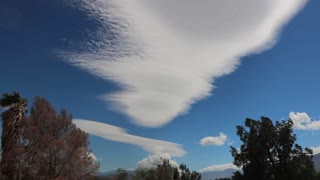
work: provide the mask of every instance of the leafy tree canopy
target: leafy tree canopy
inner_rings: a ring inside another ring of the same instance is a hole
[[[195,171],[190,171],[188,167],[184,164],[181,164],[178,170],[178,167],[172,167],[167,159],[163,159],[163,163],[162,164],[157,166],[157,168],[145,169],[138,169],[133,177],[133,180],[200,180],[201,178],[201,174]]]
[[[300,145],[296,144],[296,136],[293,132],[293,121],[290,119],[286,121],[277,122],[274,124],[268,117],[261,117],[260,121],[247,118],[245,121],[245,127],[241,126],[237,126],[237,134],[242,142],[239,152],[235,147],[231,147],[231,153],[234,158],[234,164],[239,167],[242,167],[243,173],[236,172],[233,179],[268,180],[306,180],[314,178],[315,172],[312,160],[312,150],[307,148],[303,149]]]
[[[19,93],[14,92],[13,94],[4,94],[0,102],[2,107],[8,107],[10,108],[2,113],[3,128],[2,135],[2,143],[1,172],[9,179],[89,179],[98,169],[100,165],[92,159],[91,152],[89,148],[88,134],[75,126],[72,122],[72,115],[68,114],[66,110],[61,110],[58,114],[54,108],[45,98],[36,97],[29,116],[23,113],[26,108],[26,100],[21,98]]]
[[[9,107],[19,104],[24,104],[26,107],[27,103],[27,99],[23,99],[18,92],[14,91],[12,94],[6,93],[3,94],[1,99],[0,100],[0,108],[3,107]]]

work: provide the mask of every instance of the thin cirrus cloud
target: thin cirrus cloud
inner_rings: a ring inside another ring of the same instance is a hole
[[[227,139],[227,135],[224,135],[226,134],[220,132],[219,134],[220,135],[215,137],[211,136],[205,137],[200,140],[200,144],[203,146],[208,146],[213,145],[220,146],[224,145]]]
[[[294,124],[294,128],[296,129],[305,130],[320,130],[320,120],[314,120],[312,121],[308,114],[304,112],[290,112],[289,115],[290,119],[292,120]]]
[[[210,95],[212,90],[215,79],[234,71],[240,63],[240,58],[249,54],[260,52],[271,47],[276,41],[280,30],[305,4],[307,0],[236,0],[226,0],[222,1],[212,0],[195,1],[191,0],[179,0],[175,1],[167,0],[98,0],[96,1],[84,1],[72,4],[87,13],[89,18],[95,22],[99,22],[100,28],[89,34],[96,37],[88,41],[86,51],[76,51],[60,52],[63,58],[72,64],[88,71],[106,80],[110,80],[120,85],[122,89],[116,92],[102,96],[103,100],[109,103],[117,110],[129,116],[132,121],[139,125],[149,127],[159,127],[168,123],[179,115],[188,111],[192,104]],[[72,3],[76,0],[68,0]]]
[[[160,140],[142,137],[129,134],[124,129],[104,123],[87,120],[79,119],[74,119],[74,124],[76,124],[79,128],[92,135],[98,136],[108,140],[125,143],[135,145],[153,154],[169,154],[173,157],[180,157],[185,156],[186,152],[181,145],[176,143]]]

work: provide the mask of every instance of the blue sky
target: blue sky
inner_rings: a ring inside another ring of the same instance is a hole
[[[99,0],[91,4],[85,1],[69,0],[46,1],[36,0],[25,1],[11,0],[0,1],[0,51],[1,67],[0,94],[17,90],[31,102],[34,96],[45,96],[57,109],[65,108],[74,115],[76,124],[90,134],[91,149],[100,162],[102,172],[122,167],[127,169],[149,164],[159,156],[169,157],[178,163],[186,163],[191,169],[200,170],[212,166],[206,170],[215,170],[219,164],[223,167],[231,167],[230,143],[237,148],[240,144],[235,126],[243,123],[246,117],[257,119],[261,116],[267,116],[274,120],[293,118],[299,145],[313,147],[316,152],[320,152],[319,134],[320,112],[318,107],[320,87],[318,80],[320,76],[320,50],[320,24],[316,23],[317,11],[320,7],[320,2],[315,0],[305,1],[262,1],[242,2],[226,1],[222,3],[217,1],[192,2],[132,1]],[[199,144],[203,138],[203,145]]]

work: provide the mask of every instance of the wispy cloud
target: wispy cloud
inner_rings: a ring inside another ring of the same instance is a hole
[[[210,95],[213,88],[212,84],[216,78],[233,72],[240,63],[240,58],[251,53],[256,53],[269,48],[275,43],[279,31],[303,6],[307,0],[270,0],[266,1],[248,0],[226,0],[220,1],[204,0],[200,2],[192,0],[162,1],[150,0],[112,0],[108,1],[99,0],[95,1],[82,1],[75,5],[85,11],[94,22],[99,22],[101,27],[95,32],[89,32],[96,37],[86,44],[86,51],[64,52],[60,53],[67,61],[104,79],[113,81],[121,85],[123,89],[112,94],[103,95],[103,99],[113,104],[114,108],[128,115],[138,125],[150,127],[158,127],[170,122],[177,116],[188,111],[192,104]]]
[[[204,168],[198,171],[201,173],[206,172],[219,171],[223,171],[227,169],[241,170],[239,169],[241,168],[239,168],[233,164],[232,163],[228,163],[226,164],[218,165],[214,165]]]
[[[140,169],[146,169],[155,168],[163,163],[163,159],[165,159],[169,160],[169,162],[173,167],[177,167],[179,166],[178,163],[172,160],[170,154],[165,153],[163,154],[156,154],[148,156],[148,157],[141,160],[137,163],[137,168]]]
[[[316,147],[311,147],[309,148],[313,150],[313,154],[319,154],[320,152],[320,145]]]
[[[211,136],[205,137],[200,140],[200,144],[203,146],[207,146],[212,145],[220,146],[224,145],[227,139],[227,135],[224,135],[226,134],[220,132],[219,134],[220,135],[215,137]]]
[[[294,127],[295,129],[306,130],[320,130],[320,120],[316,120],[312,121],[310,117],[309,117],[307,113],[303,112],[290,112],[289,115],[290,119],[294,122]]]
[[[168,154],[173,157],[178,157],[185,156],[186,152],[181,145],[171,142],[160,140],[142,137],[129,134],[123,129],[118,127],[103,123],[88,120],[78,119],[74,119],[74,124],[81,129],[87,132],[92,135],[98,136],[108,140],[119,142],[126,143],[138,146],[145,150],[145,151],[149,152],[153,154]]]

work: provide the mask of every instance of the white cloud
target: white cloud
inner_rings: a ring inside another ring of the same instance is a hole
[[[219,136],[214,137],[210,136],[202,138],[200,142],[200,143],[202,146],[206,146],[213,145],[220,146],[224,145],[227,139],[227,135],[224,135],[226,134],[220,132],[219,135]]]
[[[213,88],[212,84],[216,78],[233,72],[240,63],[240,58],[252,53],[256,53],[271,47],[275,42],[281,29],[304,5],[307,0],[225,0],[221,1],[207,0],[200,1],[186,0],[167,1],[161,0],[112,0],[108,1],[99,0],[95,1],[83,1],[75,5],[86,11],[89,17],[100,23],[101,27],[96,32],[92,32],[96,37],[86,43],[86,52],[64,52],[60,53],[67,61],[104,79],[113,81],[121,85],[123,89],[112,94],[107,94],[101,97],[107,102],[112,102],[115,109],[126,114],[138,125],[150,127],[158,127],[170,122],[177,116],[188,111],[192,104],[210,95]]]
[[[74,119],[73,123],[77,125],[81,129],[92,135],[98,136],[108,140],[130,144],[135,145],[140,147],[146,151],[155,154],[161,153],[160,154],[166,153],[169,154],[173,157],[180,157],[185,156],[186,152],[181,145],[171,142],[160,140],[142,137],[129,134],[123,129],[118,127],[103,123],[92,121],[80,119]]]
[[[313,154],[319,154],[320,152],[320,145],[316,147],[311,147],[309,148],[313,150]]]
[[[295,129],[308,130],[320,130],[320,120],[316,120],[312,121],[310,117],[309,117],[307,113],[303,112],[290,112],[289,115],[290,119],[294,122],[294,127]]]
[[[170,154],[164,153],[160,154],[156,154],[148,156],[148,157],[141,160],[137,163],[137,168],[140,169],[146,169],[155,168],[159,165],[163,164],[163,161],[161,160],[165,159],[169,160],[170,165],[174,167],[178,167],[179,166],[178,163],[172,160]]]
[[[137,169],[133,168],[129,168],[129,169],[126,170],[128,171],[135,171]]]
[[[97,159],[95,155],[91,152],[88,154],[89,155],[87,156],[92,158],[92,160],[96,161]]]
[[[214,165],[204,168],[199,171],[201,173],[206,172],[219,171],[223,171],[227,169],[241,170],[239,169],[241,168],[239,168],[232,163],[228,163],[226,164],[218,165]]]

